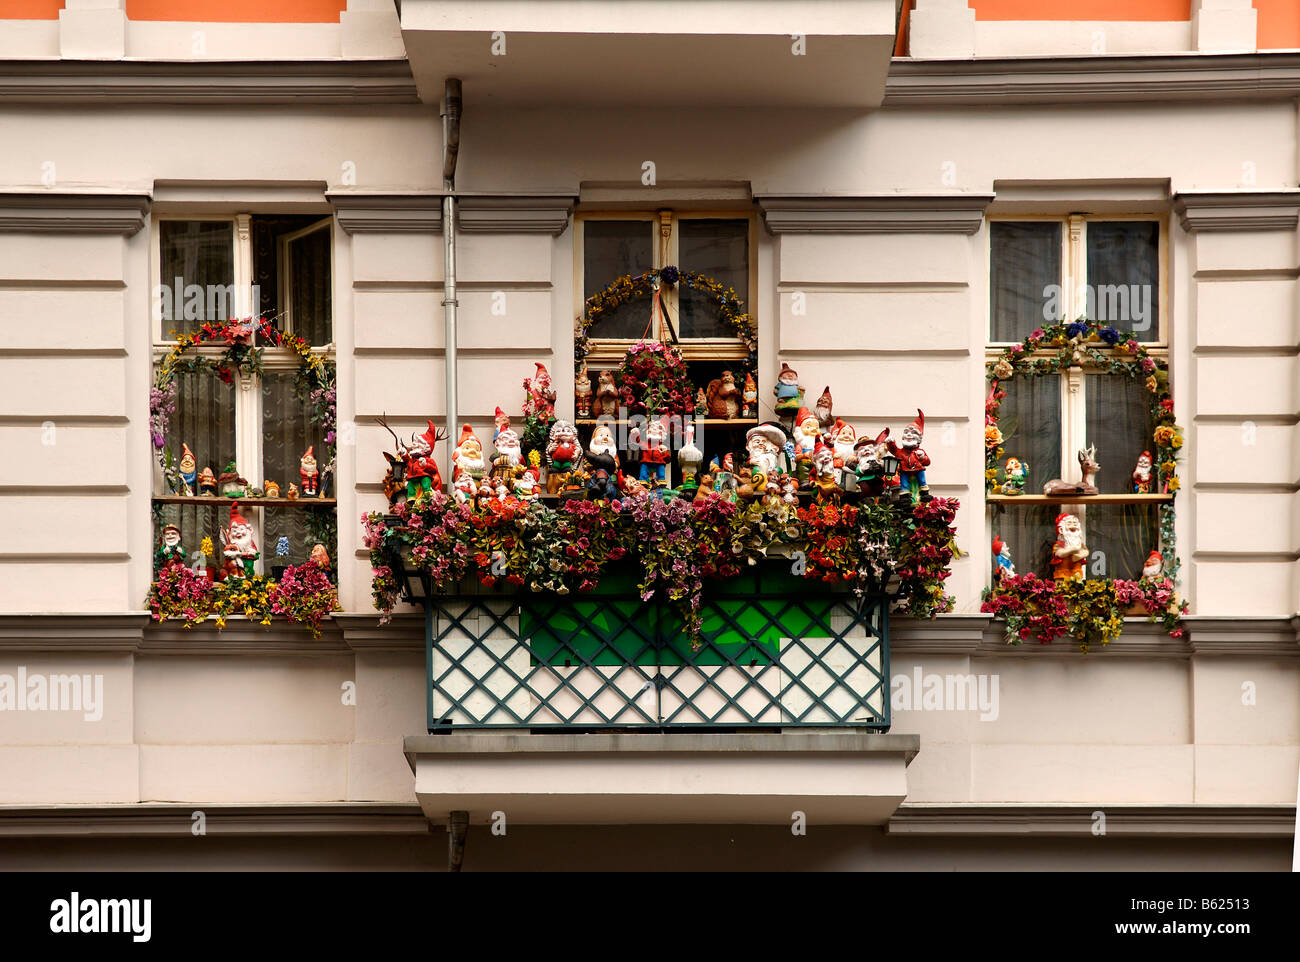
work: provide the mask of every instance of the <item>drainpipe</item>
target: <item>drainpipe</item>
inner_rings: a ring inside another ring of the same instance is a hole
[[[456,312],[455,218],[456,210],[454,190],[460,135],[461,106],[461,83],[459,79],[447,78],[442,112],[443,130],[443,183],[447,193],[443,200],[442,217],[444,245],[444,298],[442,302],[444,313],[446,410],[446,427],[448,438],[448,451],[446,479],[447,490],[451,492],[451,452],[457,442],[457,357]]]

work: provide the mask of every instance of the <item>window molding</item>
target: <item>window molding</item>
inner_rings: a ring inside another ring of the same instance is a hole
[[[34,192],[0,192],[0,232],[102,234],[118,234],[130,238],[147,224],[152,202],[151,194],[146,193]]]
[[[866,195],[831,197],[819,195],[764,195],[754,197],[769,233],[951,233],[974,235],[981,229],[988,209],[995,195],[991,193],[954,193],[929,195]]]
[[[1216,192],[1178,192],[1174,198],[1174,210],[1182,227],[1189,232],[1251,231],[1281,231],[1294,232],[1300,219],[1300,189],[1248,191],[1247,190]]]

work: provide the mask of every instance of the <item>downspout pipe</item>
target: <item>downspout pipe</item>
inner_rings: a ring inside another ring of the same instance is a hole
[[[462,103],[461,80],[449,77],[446,81],[442,110],[443,134],[443,182],[446,193],[443,199],[442,214],[444,249],[444,298],[442,302],[444,314],[446,421],[448,452],[446,478],[447,490],[451,492],[451,479],[453,472],[451,453],[457,442],[458,431],[457,416],[458,393],[457,382],[457,313],[455,245],[456,203],[454,193],[459,144]]]

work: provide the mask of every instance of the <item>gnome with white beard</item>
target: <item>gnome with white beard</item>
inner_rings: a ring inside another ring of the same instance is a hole
[[[231,504],[229,528],[222,531],[224,543],[223,555],[227,560],[228,566],[232,562],[237,566],[242,564],[244,577],[251,578],[255,575],[254,566],[260,555],[254,540],[252,525],[239,513],[237,501]]]

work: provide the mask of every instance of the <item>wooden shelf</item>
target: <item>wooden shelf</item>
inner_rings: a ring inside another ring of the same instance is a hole
[[[287,498],[243,497],[234,498],[228,497],[167,495],[153,497],[153,502],[164,504],[229,506],[237,501],[241,506],[256,507],[294,507],[335,506],[337,502],[334,498],[300,498],[292,500]]]
[[[1142,494],[1129,494],[1059,495],[1028,494],[1013,496],[998,494],[987,494],[984,499],[989,503],[1008,504],[1013,503],[1062,504],[1072,504],[1085,505],[1090,503],[1113,504],[1133,504],[1168,503],[1173,501],[1174,495],[1170,493]]]
[[[720,426],[751,427],[760,423],[756,418],[746,419],[741,418],[733,419],[702,418],[696,417],[684,418],[678,416],[681,421],[698,426]],[[579,427],[590,427],[602,423],[618,426],[629,424],[629,420],[608,418],[602,419],[587,418],[574,420],[574,424]]]

